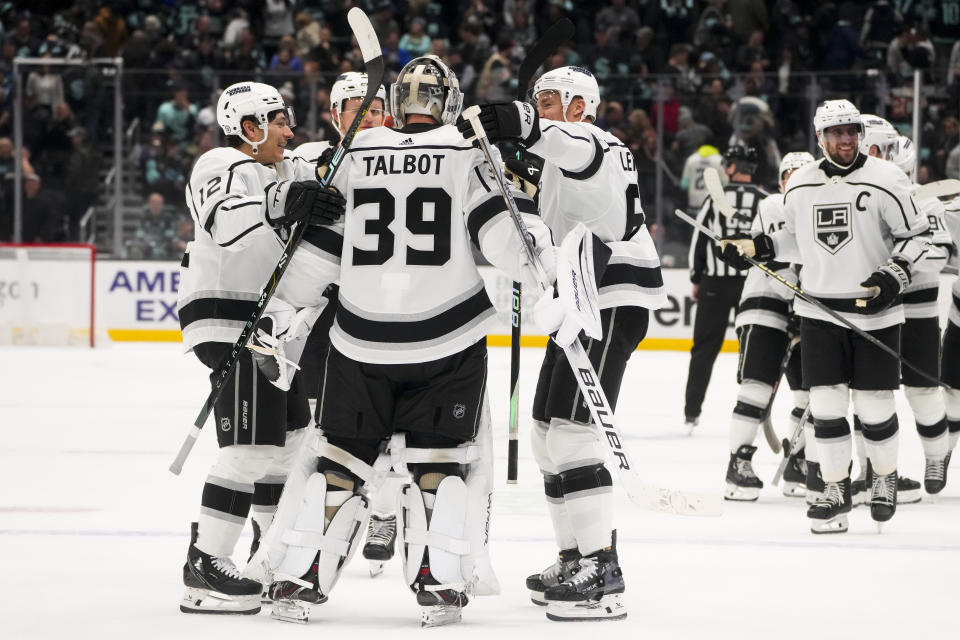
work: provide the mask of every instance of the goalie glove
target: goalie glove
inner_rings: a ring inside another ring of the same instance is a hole
[[[910,283],[911,279],[910,269],[907,262],[898,258],[891,258],[859,285],[868,290],[869,297],[856,300],[856,305],[861,312],[867,314],[875,313],[886,309],[891,306]]]
[[[516,158],[507,157],[504,161],[504,175],[509,180],[520,190],[535,199],[539,190],[540,179],[542,171],[534,166]]]
[[[534,322],[546,333],[555,334],[554,339],[561,348],[571,346],[582,330],[588,336],[597,340],[603,339],[599,305],[598,283],[611,253],[609,248],[593,236],[581,222],[576,227],[567,235],[557,253],[557,297],[553,297],[549,291],[544,294],[534,307]]]

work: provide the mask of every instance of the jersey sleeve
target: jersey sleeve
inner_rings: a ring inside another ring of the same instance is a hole
[[[945,208],[938,198],[928,198],[917,203],[921,212],[927,219],[929,226],[928,232],[917,237],[917,241],[925,242],[923,251],[914,262],[913,270],[924,272],[939,272],[943,270],[951,256],[954,247],[945,217]],[[907,241],[898,241],[898,245]]]
[[[559,167],[564,177],[579,180],[585,180],[591,178],[600,170],[607,145],[591,132],[589,127],[576,123],[550,121],[537,119],[535,126],[539,127],[539,138],[527,148],[530,152],[544,158]]]
[[[343,222],[330,226],[308,226],[300,243],[294,252],[286,271],[277,288],[277,297],[298,309],[315,306],[321,303],[325,289],[339,279],[341,259],[343,248]]]
[[[186,200],[197,225],[219,245],[227,250],[238,251],[248,246],[251,233],[266,224],[264,214],[265,194],[261,191],[252,191],[244,177],[243,162],[227,166],[221,162],[201,162],[195,167],[186,189]]]
[[[776,261],[798,264],[802,262],[799,247],[796,238],[796,219],[795,204],[792,200],[788,201],[789,190],[784,196],[783,205],[784,224],[782,228],[770,235],[773,244]]]
[[[908,178],[899,170],[889,171],[889,177],[884,180],[886,187],[882,192],[886,197],[881,198],[879,204],[881,217],[888,227],[894,239],[894,246],[891,256],[907,261],[914,269],[930,246],[929,221],[917,206],[912,196],[912,186]]]
[[[521,275],[521,255],[523,245],[492,171],[480,152],[476,150],[474,161],[469,172],[467,191],[464,201],[464,220],[472,242],[489,262],[515,280],[519,280]],[[508,182],[507,188],[537,246],[541,249],[552,242],[549,230],[537,214],[536,206],[532,199]],[[492,148],[492,155],[495,163],[500,163],[500,154]]]

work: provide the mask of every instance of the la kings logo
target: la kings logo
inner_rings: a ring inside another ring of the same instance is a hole
[[[851,207],[849,203],[837,204],[816,205],[814,209],[815,221],[815,238],[818,243],[831,254],[835,254],[852,240]]]

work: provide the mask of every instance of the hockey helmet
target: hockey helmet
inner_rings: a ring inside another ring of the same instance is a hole
[[[574,98],[579,97],[583,98],[586,103],[582,118],[591,117],[595,119],[600,101],[599,87],[596,79],[590,71],[582,67],[576,66],[565,66],[546,72],[536,81],[533,91],[534,100],[538,97],[540,93],[547,91],[554,91],[559,94],[565,121],[568,107]]]
[[[399,128],[405,125],[407,115],[418,114],[431,116],[440,124],[453,124],[462,110],[463,98],[456,76],[450,68],[434,55],[427,55],[412,59],[402,68],[391,88],[391,100],[394,121]]]
[[[335,127],[340,131],[340,118],[345,100],[365,97],[368,85],[368,77],[366,73],[352,71],[341,74],[336,80],[331,88],[330,99],[332,110],[332,118]],[[385,88],[381,85],[377,90],[376,97],[382,100],[385,112],[387,104]]]
[[[809,152],[788,152],[781,160],[779,167],[779,176],[782,181],[783,175],[788,171],[795,170],[807,164],[815,161],[814,157]]]
[[[898,133],[891,123],[881,117],[870,114],[862,114],[862,122],[864,131],[860,144],[860,152],[868,156],[872,146],[878,146],[881,158],[888,159],[891,146],[895,143],[898,137]]]
[[[280,92],[274,87],[266,84],[254,82],[242,82],[231,85],[221,93],[217,105],[217,121],[225,135],[238,137],[252,146],[255,155],[259,146],[266,138],[258,142],[248,139],[243,131],[242,118],[251,117],[255,119],[260,129],[266,134],[269,121],[269,114],[282,110],[287,118],[291,129],[296,125],[293,108],[286,106]]]
[[[858,129],[858,154],[860,144],[863,137],[864,127],[861,114],[855,105],[846,99],[824,101],[816,110],[813,121],[818,140],[818,144],[827,160],[838,167],[845,168],[850,165],[842,165],[835,161],[827,151],[823,141],[823,132],[830,127],[852,124],[856,125]]]
[[[723,156],[723,165],[725,169],[731,164],[735,164],[737,168],[737,172],[752,175],[756,170],[758,163],[758,155],[756,149],[752,147],[746,147],[738,145],[728,147]]]
[[[904,172],[912,182],[914,179],[914,174],[916,166],[916,148],[911,139],[905,136],[898,136],[896,140],[891,146],[889,150],[889,160]]]

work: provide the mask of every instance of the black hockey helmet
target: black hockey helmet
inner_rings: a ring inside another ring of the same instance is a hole
[[[723,163],[724,169],[731,164],[735,164],[737,168],[737,172],[753,175],[758,165],[758,155],[755,148],[736,145],[728,148],[723,155]]]

